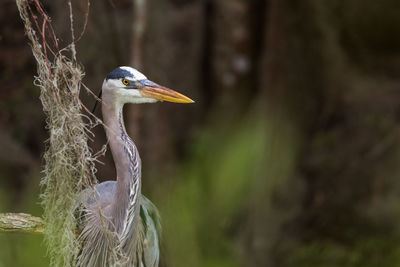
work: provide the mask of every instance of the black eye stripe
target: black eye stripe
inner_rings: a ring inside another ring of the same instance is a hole
[[[106,78],[106,80],[111,79],[119,79],[127,77],[134,78],[134,77],[131,72],[128,71],[119,67],[110,72]]]

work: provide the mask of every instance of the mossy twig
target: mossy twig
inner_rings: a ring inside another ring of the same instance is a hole
[[[29,214],[23,213],[0,213],[0,232],[8,232],[31,233],[43,233],[44,226],[44,222],[40,217],[36,217]]]

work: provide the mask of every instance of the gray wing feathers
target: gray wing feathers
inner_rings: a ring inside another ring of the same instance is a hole
[[[78,257],[76,266],[85,267],[90,267],[94,266],[99,267],[108,266],[111,257],[112,258],[111,252],[113,252],[112,248],[116,246],[116,237],[113,232],[109,231],[109,220],[105,218],[101,213],[100,215],[100,209],[96,210],[92,209],[85,209],[85,214],[83,219],[84,223],[82,231],[79,237],[82,247],[80,253]]]
[[[161,231],[160,222],[160,217],[157,209],[151,201],[141,194],[140,205],[140,219],[138,223],[128,239],[128,242],[120,242],[118,236],[113,232],[108,229],[113,229],[110,218],[102,212],[112,201],[115,190],[115,181],[109,181],[97,185],[92,189],[87,189],[83,191],[78,200],[77,207],[80,207],[81,213],[77,219],[81,224],[79,228],[82,230],[79,238],[82,245],[81,250],[76,266],[94,267],[113,266],[109,264],[122,255],[115,255],[115,248],[119,247],[130,255],[135,255],[134,258],[127,259],[127,263],[121,265],[126,266],[157,267],[159,262],[159,235]]]
[[[114,181],[107,181],[102,183],[101,183],[94,186],[94,188],[88,188],[82,191],[82,192],[78,198],[77,204],[84,204],[85,208],[89,208],[91,206],[95,203],[101,207],[105,206],[111,203],[115,192],[115,186],[116,182]]]
[[[141,208],[141,215],[144,227],[145,233],[145,238],[143,244],[143,267],[154,267],[158,266],[159,260],[159,240],[158,236],[161,232],[160,217],[157,209],[151,201],[142,195]]]

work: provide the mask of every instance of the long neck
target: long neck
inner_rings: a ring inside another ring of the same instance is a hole
[[[138,151],[135,145],[126,132],[122,112],[123,105],[117,102],[113,95],[107,93],[103,98],[102,112],[105,125],[105,130],[115,164],[117,177],[116,189],[111,208],[111,216],[116,232],[120,234],[130,229],[132,225],[137,219],[139,208],[139,198],[141,186],[141,163]]]

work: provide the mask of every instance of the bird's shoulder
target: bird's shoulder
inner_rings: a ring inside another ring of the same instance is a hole
[[[78,202],[84,206],[85,208],[90,209],[94,205],[102,207],[108,206],[112,201],[113,197],[115,193],[116,183],[115,181],[107,181],[99,184],[97,184],[92,188],[88,188],[82,191],[79,196],[78,198]]]

